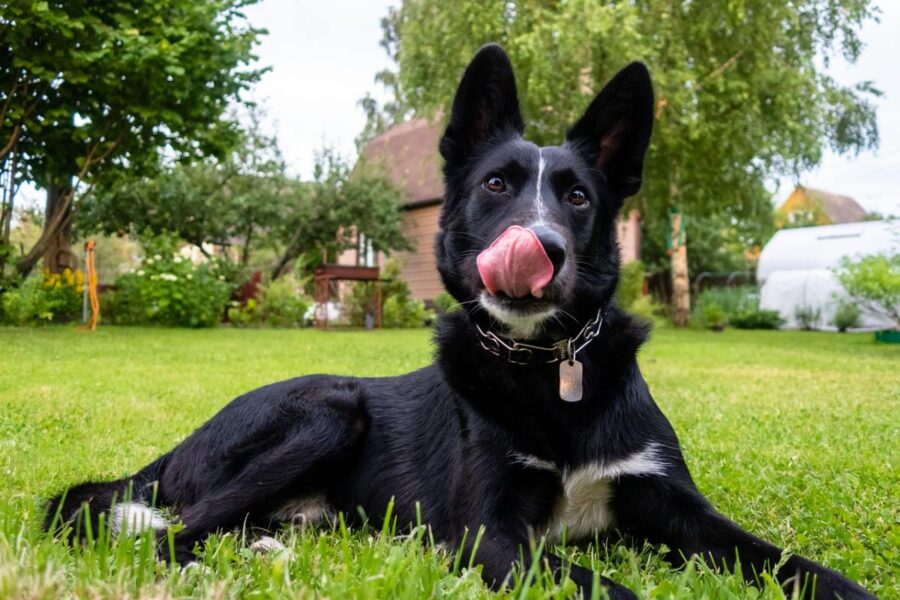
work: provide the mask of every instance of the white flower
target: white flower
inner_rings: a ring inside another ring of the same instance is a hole
[[[162,259],[161,255],[157,254],[153,256],[154,260],[158,261]]]
[[[192,280],[193,278],[193,274],[189,273],[186,276],[186,277],[188,280]]]
[[[138,270],[137,273],[138,276],[144,276],[145,272],[144,270]]]
[[[222,275],[219,275],[218,278],[220,281],[224,281],[225,279],[226,278]]]
[[[152,258],[147,258],[145,262],[146,264],[151,265],[154,263],[154,259]]]
[[[158,280],[159,278],[156,274],[150,276],[150,279],[154,281]]]
[[[175,255],[173,259],[173,261],[175,264],[179,264],[183,262],[183,258],[179,255]]]
[[[160,278],[166,281],[168,281],[173,282],[178,280],[178,278],[176,275],[169,273],[165,273],[160,275]]]

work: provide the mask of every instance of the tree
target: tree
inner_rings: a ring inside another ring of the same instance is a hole
[[[599,87],[620,68],[635,58],[647,62],[654,76],[657,97],[655,135],[647,158],[642,191],[626,206],[640,209],[652,240],[645,245],[645,260],[652,268],[666,261],[667,248],[660,243],[669,227],[670,213],[684,215],[688,243],[709,247],[708,240],[761,244],[772,226],[772,207],[764,182],[782,173],[796,174],[819,163],[825,146],[847,153],[878,145],[878,134],[871,97],[879,92],[867,81],[850,88],[839,85],[817,66],[838,51],[853,62],[863,47],[857,35],[862,22],[876,16],[869,0],[805,0],[789,3],[748,0],[737,2],[673,2],[669,0],[543,2],[535,0],[504,2],[408,0],[385,20],[385,43],[397,64],[397,105],[425,114],[447,109],[465,64],[480,45],[493,40],[506,46],[515,67],[530,138],[541,144],[559,143]],[[685,324],[689,314],[687,246],[672,254],[675,322]],[[703,263],[703,254],[690,257],[695,268]]]
[[[26,275],[43,255],[47,267],[55,271],[68,248],[78,186],[97,184],[120,168],[139,173],[148,166],[155,166],[161,153],[181,158],[220,154],[235,141],[233,124],[222,117],[230,102],[240,101],[241,92],[260,77],[261,71],[247,67],[254,57],[251,51],[262,31],[249,26],[241,10],[256,0],[171,1],[125,0],[110,2],[95,0],[0,0],[0,172],[7,174],[6,187],[14,191],[21,181],[31,181],[47,191],[46,224],[39,241],[19,260],[18,270]],[[78,203],[90,201],[88,193]]]
[[[362,235],[373,251],[389,253],[393,251],[410,249],[409,243],[402,234],[401,227],[404,192],[384,174],[360,160],[352,170],[333,150],[325,149],[316,156],[313,182],[296,182],[288,192],[280,222],[273,235],[280,248],[280,256],[273,268],[271,276],[275,279],[285,272],[286,268],[300,257],[309,265],[328,258],[333,260],[343,251],[357,246]]]
[[[249,125],[241,134],[236,148],[221,160],[209,159],[186,163],[165,164],[155,174],[135,177],[126,171],[110,178],[94,188],[92,201],[82,209],[76,222],[79,230],[87,232],[122,233],[159,235],[170,233],[197,247],[206,255],[208,246],[240,246],[240,263],[246,266],[250,260],[251,250],[279,221],[286,193],[291,185],[285,173],[285,166],[275,138],[264,133],[261,128],[262,113],[253,110],[249,114]]]
[[[853,299],[873,313],[885,316],[894,322],[894,327],[900,327],[900,251],[877,255],[870,255],[854,260],[847,258],[843,260],[840,268],[835,271],[841,284]]]

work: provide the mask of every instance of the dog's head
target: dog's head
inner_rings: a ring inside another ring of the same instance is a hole
[[[619,72],[591,102],[582,118],[572,126],[561,146],[539,147],[521,137],[524,129],[511,62],[501,47],[489,44],[479,51],[465,71],[454,100],[449,123],[441,141],[446,190],[437,243],[438,268],[446,288],[477,319],[486,314],[514,337],[532,338],[578,327],[611,298],[618,280],[619,262],[615,220],[624,200],[641,187],[643,158],[650,139],[653,117],[653,93],[649,73],[643,64],[633,63]]]

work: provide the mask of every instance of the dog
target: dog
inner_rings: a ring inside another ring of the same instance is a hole
[[[174,559],[187,565],[210,532],[245,525],[267,528],[278,522],[309,523],[338,510],[352,523],[379,523],[391,504],[399,524],[425,522],[436,539],[480,566],[483,580],[495,590],[506,585],[514,568],[529,569],[534,540],[583,542],[615,530],[625,539],[666,545],[674,562],[698,555],[716,566],[734,567],[739,560],[748,579],[770,568],[786,590],[819,599],[875,597],[833,570],[795,555],[782,562],[782,549],[755,537],[715,511],[693,483],[673,429],[652,398],[635,359],[647,331],[612,302],[620,267],[615,220],[625,198],[638,192],[654,117],[654,96],[649,72],[641,62],[624,67],[596,96],[559,146],[540,147],[525,140],[512,65],[502,47],[488,44],[475,55],[461,79],[439,150],[443,157],[446,191],[436,243],[437,266],[445,286],[463,308],[442,317],[436,328],[436,363],[409,374],[392,378],[302,377],[270,385],[238,397],[173,449],[128,479],[78,484],[49,502],[45,528],[79,533],[81,520],[106,517],[116,531],[165,530],[167,523],[154,505],[171,508],[184,527],[174,534]],[[569,576],[587,598],[598,584],[610,599],[636,598],[628,588],[546,552],[539,558],[560,580]]]

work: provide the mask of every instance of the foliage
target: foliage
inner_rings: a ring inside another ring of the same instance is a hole
[[[645,277],[645,269],[644,264],[638,260],[622,265],[618,286],[615,293],[615,300],[617,305],[626,309],[631,306],[642,296]]]
[[[315,528],[277,533],[288,553],[252,554],[241,531],[214,536],[199,557],[201,569],[167,570],[153,559],[153,540],[123,536],[71,549],[39,531],[38,501],[85,477],[112,479],[134,471],[171,448],[234,397],[258,386],[304,374],[328,372],[370,377],[399,375],[432,362],[431,331],[393,330],[378,333],[222,328],[198,332],[179,329],[102,327],[92,336],[58,326],[35,330],[0,328],[0,429],[4,435],[0,461],[0,555],[4,594],[11,598],[56,597],[202,598],[222,596],[222,590],[262,590],[271,599],[330,597],[410,600],[424,597],[490,600],[498,596],[480,582],[477,570],[452,568],[453,557],[415,536],[393,535],[368,528]],[[873,441],[894,439],[896,424],[896,372],[900,346],[873,344],[868,336],[817,335],[815,345],[800,332],[730,331],[714,336],[695,331],[659,328],[641,351],[640,364],[655,397],[679,434],[693,479],[718,509],[751,531],[857,579],[880,598],[900,598],[900,567],[893,466],[900,463],[900,445]],[[783,591],[765,575],[758,588],[745,586],[740,575],[702,568],[692,561],[682,568],[665,561],[655,546],[633,549],[615,539],[604,543],[556,548],[568,559],[595,568],[647,598],[783,598]],[[572,597],[571,584],[557,587],[539,575],[533,579],[515,578],[501,597],[544,599]]]
[[[840,282],[849,295],[862,305],[873,311],[886,316],[894,321],[896,327],[900,327],[900,251],[889,254],[867,256],[857,260],[845,259],[836,274]]]
[[[412,248],[401,232],[401,209],[404,198],[404,191],[391,181],[387,175],[361,160],[352,168],[333,150],[326,148],[317,154],[313,181],[295,184],[285,191],[285,203],[280,213],[279,224],[271,233],[281,249],[281,255],[272,272],[272,278],[280,277],[295,260],[306,256],[327,257],[332,261],[344,250],[359,248],[361,244],[360,234],[372,251],[388,253],[395,250],[407,250]]]
[[[705,311],[707,306],[711,304],[718,305],[724,312],[728,321],[741,310],[754,309],[758,306],[759,300],[758,290],[752,286],[739,286],[737,287],[721,287],[704,289],[695,299],[692,320],[696,325],[706,328],[711,325],[705,321]]]
[[[262,287],[259,308],[262,321],[272,326],[279,327],[298,327],[304,325],[304,317],[312,301],[302,293],[302,287],[293,277],[284,277],[269,283]]]
[[[206,252],[209,245],[228,246],[237,242],[240,248],[239,261],[246,266],[252,251],[279,220],[286,190],[289,185],[276,139],[261,130],[262,113],[253,110],[249,114],[250,125],[240,133],[240,143],[222,160],[203,160],[165,165],[157,172],[139,178],[128,172],[120,173],[95,187],[92,202],[82,208],[78,215],[78,229],[83,232],[124,233],[153,236],[170,233]]]
[[[838,52],[853,63],[863,47],[857,35],[862,24],[877,14],[869,0],[810,0],[774,4],[766,0],[734,2],[699,2],[583,0],[549,4],[536,2],[488,3],[472,0],[449,3],[436,0],[407,0],[384,19],[383,45],[398,67],[395,80],[379,76],[395,94],[388,119],[406,110],[425,115],[441,109],[445,115],[464,67],[479,46],[494,40],[505,45],[514,65],[530,138],[541,144],[558,144],[600,86],[629,61],[637,58],[647,62],[654,77],[658,101],[654,137],[646,163],[643,190],[628,205],[641,210],[645,229],[643,258],[652,270],[667,262],[664,243],[669,206],[683,206],[688,222],[689,259],[692,271],[740,269],[746,247],[761,246],[774,229],[770,194],[763,184],[781,174],[794,174],[818,164],[826,146],[845,153],[876,146],[878,138],[873,97],[879,94],[869,81],[843,88],[823,72],[820,61]]]
[[[460,304],[456,300],[450,293],[444,290],[434,298],[433,302],[435,310],[438,315],[443,315],[452,312],[461,308]]]
[[[838,328],[839,332],[845,332],[851,328],[860,327],[861,310],[856,303],[844,301],[840,301],[837,305],[833,319],[834,326]]]
[[[397,260],[387,260],[381,272],[381,278],[385,281],[381,282],[382,324],[384,328],[402,328],[421,327],[433,318],[433,312],[425,308],[424,302],[413,299],[407,283],[400,277],[401,267]],[[376,284],[369,282],[356,282],[351,291],[343,301],[344,308],[351,325],[359,327],[364,326],[366,315],[374,315],[375,305]]]
[[[747,307],[739,310],[734,314],[729,317],[729,324],[740,329],[778,329],[784,324],[784,320],[776,310],[763,310],[756,307]]]
[[[148,255],[134,272],[119,277],[116,281],[116,290],[112,306],[112,317],[115,323],[130,324],[152,324],[187,327],[212,327],[220,322],[233,287],[217,261],[209,261],[197,265],[178,254],[167,254]]]
[[[794,315],[801,329],[809,331],[816,329],[819,327],[821,320],[821,309],[819,306],[807,305],[803,304],[796,307]]]
[[[708,329],[720,330],[724,328],[728,322],[727,316],[722,306],[715,302],[709,302],[703,306],[703,322]]]
[[[62,273],[56,274],[44,271],[41,277],[29,277],[20,286],[7,290],[0,295],[0,320],[13,325],[30,325],[79,319],[82,309],[84,277],[83,272],[66,269]]]
[[[59,189],[41,239],[19,262],[19,270],[26,274],[38,260],[45,246],[65,228],[79,183],[97,184],[114,171],[125,169],[134,173],[156,164],[161,153],[186,158],[219,154],[234,143],[232,122],[222,117],[227,106],[260,77],[262,71],[248,67],[261,31],[249,26],[242,10],[254,0],[218,0],[214,2],[130,0],[111,2],[9,0],[0,4],[0,91],[5,99],[0,116],[0,171],[10,174],[17,185],[25,180],[49,190]],[[77,203],[91,202],[87,193]]]

